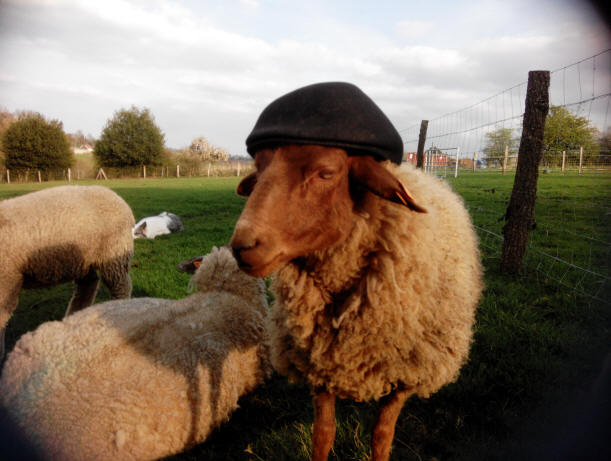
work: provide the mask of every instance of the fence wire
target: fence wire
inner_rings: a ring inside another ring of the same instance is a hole
[[[586,297],[592,302],[611,304],[611,199],[611,154],[609,120],[609,109],[611,93],[611,48],[595,55],[550,72],[550,105],[566,109],[572,115],[585,118],[598,135],[597,146],[576,146],[562,150],[545,151],[539,169],[546,183],[554,186],[539,188],[535,215],[536,228],[531,231],[525,263],[528,269],[547,281]],[[525,106],[527,82],[522,82],[470,106],[429,120],[425,145],[425,171],[443,177],[461,190],[474,220],[484,257],[501,261],[503,217],[511,191],[513,171],[516,167]],[[406,150],[406,161],[415,163],[420,127],[416,125],[400,130]],[[503,142],[495,141],[495,135],[504,134]]]
[[[527,85],[525,81],[465,108],[429,120],[425,146],[427,152],[455,148],[461,153],[445,156],[448,169],[458,163],[459,171],[466,172],[476,169],[509,170],[515,169],[522,127]],[[577,147],[565,150],[565,165],[562,169],[562,151],[545,152],[542,167],[555,172],[577,171],[588,172],[604,170],[611,171],[611,147],[609,143],[609,110],[611,95],[611,48],[592,56],[550,72],[550,105],[566,109],[573,115],[586,118],[592,127],[596,128],[600,136],[600,149],[592,153],[585,145],[581,167],[579,163],[579,152]],[[414,125],[400,130],[406,151],[406,160],[415,163],[420,126]],[[511,141],[495,144],[491,136],[500,134],[504,129]]]

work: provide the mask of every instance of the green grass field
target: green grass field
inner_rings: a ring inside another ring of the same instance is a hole
[[[501,234],[501,219],[511,192],[513,177],[491,173],[464,174],[448,182],[464,197],[480,233],[487,289],[479,308],[471,357],[458,380],[427,400],[414,397],[406,405],[398,423],[392,460],[449,459],[524,459],[523,453],[534,453],[537,446],[552,447],[570,423],[569,415],[586,395],[611,344],[611,306],[579,293],[593,289],[581,271],[565,273],[562,282],[575,288],[568,288],[545,277],[547,260],[532,252],[520,278],[508,277],[498,272],[500,242],[488,233]],[[186,297],[189,276],[175,269],[180,261],[208,252],[212,246],[227,243],[245,200],[234,193],[238,178],[185,178],[177,179],[127,180],[102,182],[123,197],[131,206],[137,219],[166,210],[180,215],[186,231],[152,240],[136,240],[132,271],[133,295],[172,298]],[[275,375],[268,383],[240,401],[241,408],[204,443],[170,459],[181,460],[308,460],[313,413],[308,389]],[[609,278],[609,219],[611,208],[611,175],[544,175],[540,176],[537,226],[531,237],[534,247]],[[61,319],[73,289],[69,284],[49,289],[25,291],[7,329],[7,350],[11,349],[19,336],[48,320]],[[337,410],[338,432],[331,460],[368,460],[369,433],[377,404],[339,401]],[[60,183],[0,185],[0,200]],[[108,300],[108,292],[102,287],[96,301]],[[562,265],[555,264],[548,274],[563,273]]]

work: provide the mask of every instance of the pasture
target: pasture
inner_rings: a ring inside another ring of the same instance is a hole
[[[580,272],[566,274],[560,283],[545,276],[545,259],[532,250],[520,278],[508,277],[498,272],[500,243],[494,235],[501,233],[502,217],[511,192],[514,176],[495,173],[476,173],[447,179],[464,198],[480,234],[487,289],[479,308],[472,353],[458,380],[427,400],[414,397],[408,401],[399,420],[391,460],[450,459],[523,459],[537,455],[558,453],[571,437],[580,436],[574,425],[611,342],[611,306],[581,293],[588,292]],[[245,200],[234,193],[239,178],[144,179],[97,182],[113,189],[132,207],[136,220],[166,210],[181,216],[186,231],[149,240],[135,240],[135,255],[132,267],[133,295],[178,299],[187,295],[189,276],[175,269],[179,262],[208,252],[212,246],[227,244]],[[309,390],[275,375],[267,384],[241,400],[241,408],[204,443],[169,459],[178,460],[308,460],[313,414]],[[537,226],[532,235],[534,247],[609,278],[609,257],[611,194],[611,175],[540,175]],[[47,320],[61,319],[73,290],[70,283],[53,289],[22,291],[19,306],[8,324],[6,345],[9,352],[19,336]],[[368,459],[369,433],[376,407],[375,403],[337,402],[338,432],[331,460],[364,460]],[[61,183],[0,185],[0,200]],[[102,285],[96,301],[110,298]]]

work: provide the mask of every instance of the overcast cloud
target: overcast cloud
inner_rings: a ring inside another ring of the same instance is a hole
[[[227,0],[223,1],[119,0],[0,0],[0,105],[9,110],[33,110],[63,121],[66,132],[84,131],[97,137],[114,111],[133,105],[150,108],[170,147],[183,147],[200,135],[235,155],[245,155],[244,141],[262,109],[275,98],[298,87],[319,81],[340,80],[356,83],[380,105],[399,130],[461,108],[526,80],[529,69],[553,70],[610,48],[611,38],[608,26],[587,1],[571,0],[346,1]]]

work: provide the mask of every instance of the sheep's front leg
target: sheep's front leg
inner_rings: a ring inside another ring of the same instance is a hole
[[[312,461],[323,461],[327,460],[330,451],[333,445],[336,431],[335,416],[335,395],[325,391],[316,392],[313,399],[314,407],[314,422],[312,438]]]
[[[100,268],[100,273],[102,280],[109,290],[110,291],[111,299],[126,299],[130,297],[132,289],[131,279],[129,273],[131,261],[131,255],[127,255],[110,262],[104,263]]]
[[[95,269],[91,268],[85,277],[75,280],[75,290],[69,304],[65,314],[66,317],[75,312],[85,307],[90,306],[94,302],[98,287],[99,279]]]
[[[390,453],[394,436],[396,423],[404,403],[411,394],[407,391],[397,391],[385,397],[381,400],[372,436],[372,457],[373,461],[384,461],[388,460]]]

